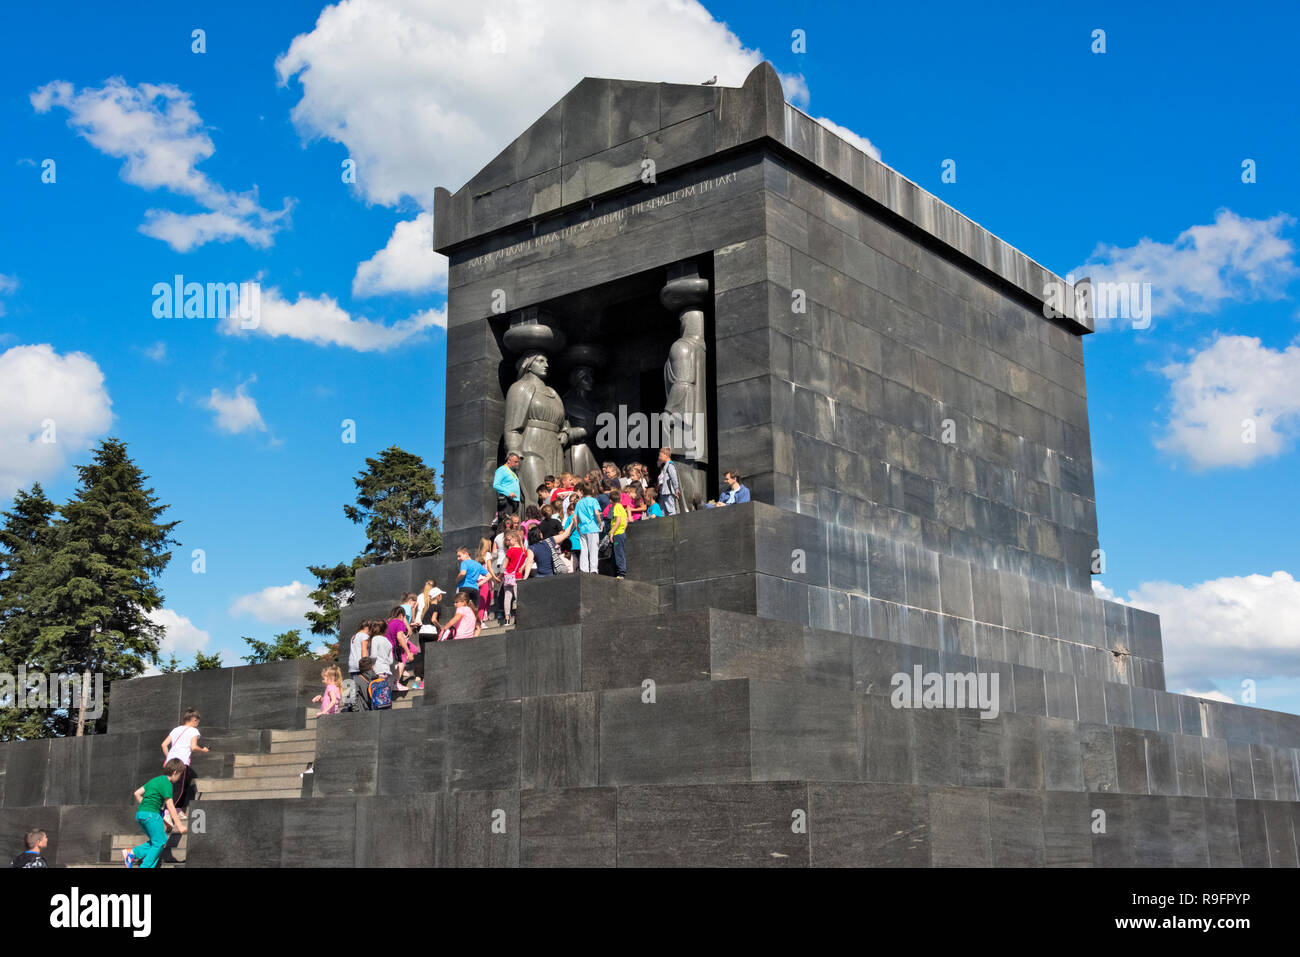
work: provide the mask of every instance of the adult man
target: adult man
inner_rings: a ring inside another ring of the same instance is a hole
[[[750,502],[750,492],[741,482],[739,473],[735,471],[727,471],[724,475],[724,489],[718,500],[718,505],[730,505]]]
[[[493,522],[494,526],[500,522],[503,515],[512,514],[517,515],[520,507],[520,485],[517,473],[520,461],[519,453],[511,452],[506,457],[505,463],[497,469],[494,475],[493,487],[497,494],[497,515]]]
[[[659,501],[666,515],[674,515],[685,510],[680,506],[681,487],[670,448],[665,447],[660,449],[658,460],[660,469],[657,482]]]

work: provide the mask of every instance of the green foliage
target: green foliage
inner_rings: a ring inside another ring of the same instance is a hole
[[[46,497],[40,483],[34,483],[30,490],[19,490],[15,495],[11,510],[3,513],[3,522],[0,526],[0,671],[16,676],[20,666],[30,666],[40,627],[40,617],[33,610],[33,581],[39,568],[48,559],[53,533],[52,520],[57,511],[56,505]],[[16,709],[9,701],[0,701],[0,740],[29,739],[50,733],[50,713],[43,709]]]
[[[0,604],[0,639],[6,663],[25,664],[29,672],[53,674],[101,673],[105,684],[137,675],[156,657],[163,630],[148,617],[164,601],[156,581],[171,559],[172,532],[178,523],[159,522],[167,506],[161,505],[121,441],[109,437],[94,450],[90,464],[78,466],[79,482],[72,500],[57,510],[59,519],[52,521],[54,511],[38,486],[16,497],[14,510],[5,514],[3,546],[4,592]],[[72,733],[78,725],[75,707],[72,714],[46,712],[38,723],[33,715],[12,717],[23,725],[18,734],[60,735]],[[6,735],[15,729],[0,725]],[[106,728],[107,714],[98,721]]]
[[[434,468],[425,465],[420,457],[394,446],[382,451],[378,458],[366,458],[366,468],[353,480],[357,490],[356,505],[344,505],[345,517],[365,528],[366,546],[351,562],[307,567],[316,579],[317,587],[308,595],[317,607],[306,614],[312,635],[337,636],[341,609],[351,603],[355,587],[355,576],[358,568],[381,563],[402,561],[435,553],[441,548],[442,540],[434,507],[441,502]]]
[[[333,635],[337,632],[341,608],[351,603],[355,587],[355,571],[365,563],[359,556],[347,565],[342,563],[332,566],[308,566],[308,570],[317,580],[317,587],[307,596],[316,604],[316,609],[306,613],[312,635]]]
[[[187,670],[192,671],[213,670],[222,668],[221,655],[217,653],[209,656],[197,651],[194,665]]]
[[[381,452],[378,459],[366,458],[366,469],[354,479],[357,490],[357,505],[344,505],[344,513],[350,520],[365,527],[367,543],[362,553],[366,565],[406,560],[432,554],[441,547],[441,536],[432,507],[440,502],[434,470],[424,464],[420,457],[393,446]]]
[[[250,646],[252,653],[241,658],[250,664],[261,664],[277,661],[318,657],[311,649],[310,639],[302,639],[299,630],[295,629],[276,635],[271,643],[261,642],[245,636],[243,640]]]

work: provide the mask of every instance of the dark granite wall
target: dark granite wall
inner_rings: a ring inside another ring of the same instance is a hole
[[[1086,591],[1097,531],[1081,338],[1043,316],[1042,306],[1008,284],[937,246],[917,230],[837,187],[798,159],[773,155],[764,164],[769,299],[770,397],[778,479],[772,504],[1046,582]],[[807,313],[792,311],[794,291],[806,293]]]

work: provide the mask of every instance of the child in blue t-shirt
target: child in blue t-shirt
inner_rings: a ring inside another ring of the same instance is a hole
[[[468,548],[457,548],[457,556],[460,561],[457,583],[457,589],[471,592],[473,601],[477,602],[481,582],[482,578],[488,574],[484,566],[471,558]]]

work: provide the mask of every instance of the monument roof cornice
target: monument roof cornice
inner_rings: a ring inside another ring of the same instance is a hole
[[[670,84],[585,77],[454,194],[441,186],[434,191],[434,250],[446,254],[504,230],[587,205],[639,183],[650,160],[656,177],[752,146],[766,145],[822,171],[872,208],[879,208],[1042,303],[1052,288],[1060,292],[1053,305],[1066,315],[1060,320],[1077,335],[1093,331],[1092,318],[1076,313],[1071,285],[960,212],[785,101],[777,72],[765,61],[754,68],[741,87]]]

